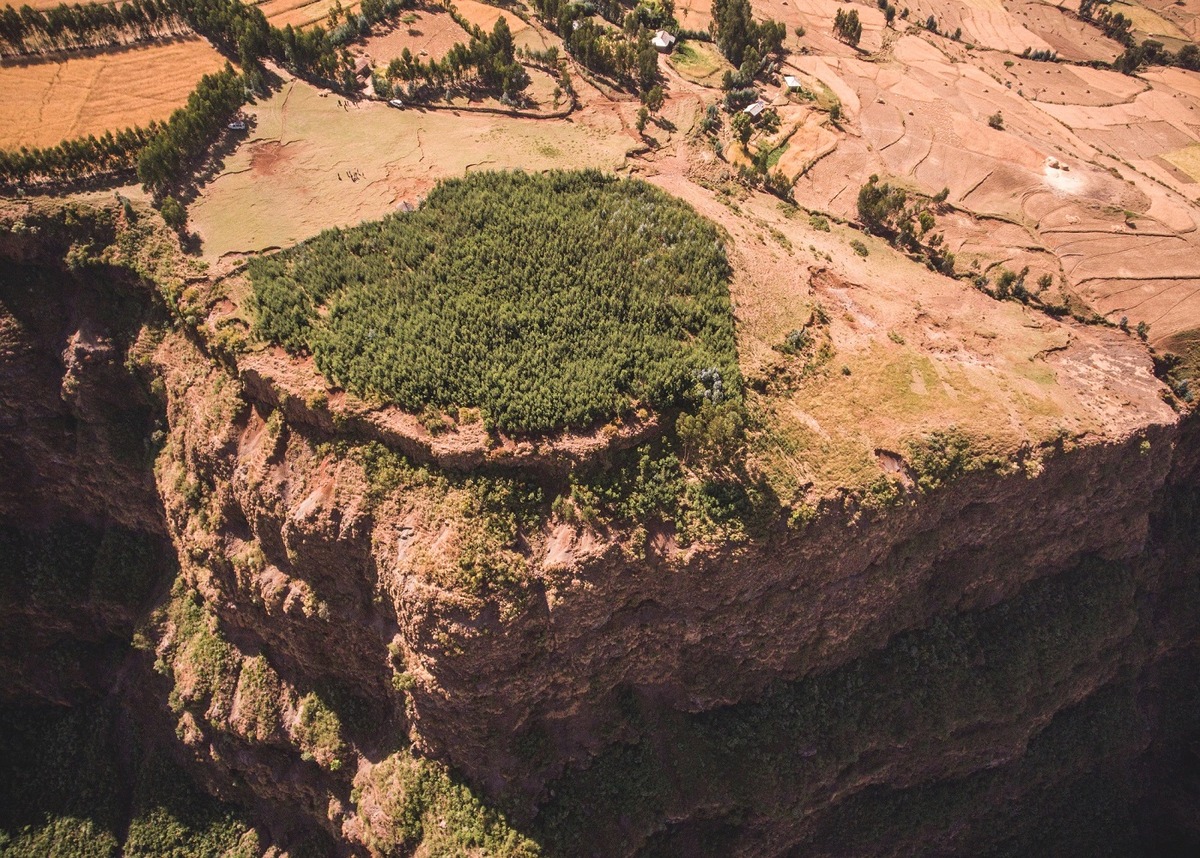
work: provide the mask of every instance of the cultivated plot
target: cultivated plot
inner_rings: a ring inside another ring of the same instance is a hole
[[[197,37],[163,44],[129,46],[97,53],[77,54],[61,60],[34,59],[2,65],[0,75],[0,147],[8,148],[52,146],[65,139],[94,135],[164,119],[183,104],[201,76],[224,67],[225,61],[209,43]]]
[[[319,23],[326,22],[329,13],[337,4],[338,0],[259,0],[250,4],[258,6],[271,24],[280,28],[290,25],[294,27],[304,27]],[[341,4],[343,8],[351,10],[357,9],[360,4],[357,0],[347,0]]]
[[[536,28],[513,13],[476,0],[455,0],[454,5],[458,12],[470,23],[490,33],[499,17],[504,17],[513,37],[516,47],[542,51],[552,43]]]
[[[864,177],[876,172],[929,195],[948,188],[950,202],[980,224],[943,217],[946,246],[959,257],[959,271],[975,270],[994,279],[1000,266],[1016,272],[1029,265],[1031,279],[1047,274],[1113,321],[1148,322],[1154,343],[1200,326],[1199,214],[1192,202],[1200,196],[1200,186],[1191,174],[1200,130],[1199,75],[1177,69],[1152,69],[1135,79],[1106,70],[1021,60],[1002,53],[979,51],[931,34],[901,36],[892,44],[890,62],[869,62],[855,58],[792,56],[791,66],[828,87],[862,136],[840,136],[831,152],[801,124],[779,162],[791,174],[792,158],[822,156],[804,169],[794,192],[804,205],[854,218],[857,193]],[[1027,239],[1008,234],[997,223],[1010,224]]]

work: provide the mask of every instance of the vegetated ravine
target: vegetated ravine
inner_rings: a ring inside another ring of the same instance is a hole
[[[5,679],[0,708],[0,850],[7,855],[458,855],[1185,855],[1200,845],[1200,426],[1191,415],[1111,442],[1048,449],[1040,474],[946,464],[941,487],[879,509],[832,501],[805,518],[786,515],[763,489],[736,472],[702,485],[667,435],[566,478],[540,469],[456,472],[408,459],[340,424],[325,432],[251,398],[241,383],[237,349],[220,347],[186,311],[187,296],[137,263],[137,242],[149,241],[120,209],[33,213],[0,236],[0,605]],[[712,405],[702,397],[673,403],[689,415]]]

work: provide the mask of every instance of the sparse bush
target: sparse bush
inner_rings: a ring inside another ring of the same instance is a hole
[[[852,47],[857,47],[861,39],[862,27],[857,10],[843,10],[839,9],[835,16],[833,29],[836,37]]]
[[[1007,269],[1003,269],[998,276],[996,286],[996,297],[1002,300],[1006,299],[1013,294],[1013,287],[1017,283],[1018,277],[1017,273]]]
[[[907,445],[909,464],[915,476],[917,485],[921,490],[926,492],[938,489],[960,476],[983,466],[983,461],[973,449],[970,439],[955,426],[944,430],[935,430],[919,441],[912,441]]]
[[[753,131],[753,124],[750,117],[743,112],[739,112],[732,118],[731,127],[735,138],[744,148],[748,143]]]
[[[298,708],[298,720],[296,728],[296,736],[304,753],[326,768],[334,770],[340,767],[340,758],[345,749],[341,737],[341,723],[336,713],[315,693],[311,692],[300,700]]]
[[[803,352],[811,345],[812,339],[811,334],[805,329],[794,329],[787,334],[782,344],[775,346],[776,350],[786,354],[794,355]]]
[[[987,122],[990,127],[996,130],[1004,130],[1004,120],[1002,115],[999,111],[989,116]]]

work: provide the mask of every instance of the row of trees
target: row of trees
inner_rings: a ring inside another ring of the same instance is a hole
[[[118,6],[96,3],[64,5],[38,11],[27,5],[22,6],[19,12],[11,6],[5,6],[0,12],[0,51],[9,56],[33,53],[46,50],[78,49],[161,37],[180,33],[186,29],[186,22],[174,0],[131,0]]]
[[[432,90],[443,90],[449,86],[457,87],[468,83],[487,92],[497,93],[506,101],[516,103],[530,83],[529,75],[515,57],[515,43],[510,29],[504,16],[499,16],[490,35],[473,35],[468,45],[454,44],[442,60],[421,61],[406,47],[400,56],[390,63],[384,76],[375,75],[374,84],[376,93],[386,99],[397,93],[399,83],[407,84],[406,94],[409,99],[422,100],[430,95]]]
[[[52,147],[30,149],[24,146],[19,151],[0,151],[0,186],[13,187],[39,181],[60,184],[100,176],[132,172],[136,166],[138,154],[159,129],[156,123],[147,128],[126,129],[115,133],[109,131],[99,137],[92,135],[62,142]]]
[[[937,223],[930,202],[941,205],[948,196],[948,188],[930,200],[919,196],[911,199],[907,191],[879,181],[878,175],[871,175],[867,183],[861,186],[857,199],[857,209],[860,222],[867,231],[885,238],[891,243],[911,253],[924,255],[931,269],[950,275],[954,273],[955,255],[944,249],[942,235],[929,233]]]
[[[677,31],[671,0],[641,5],[628,12],[615,0],[597,6],[561,0],[533,0],[538,15],[548,27],[562,37],[568,53],[587,69],[614,80],[627,87],[647,93],[658,80],[657,52],[650,42],[653,29],[662,28]],[[608,26],[593,20],[592,13],[597,11],[614,26]]]
[[[1139,44],[1133,34],[1133,21],[1120,12],[1113,13],[1102,1],[1097,9],[1097,0],[1080,0],[1079,9],[1080,17],[1092,23],[1104,32],[1106,36],[1121,44],[1125,49],[1112,63],[1113,68],[1125,74],[1131,75],[1144,65],[1174,65],[1194,71],[1200,71],[1200,48],[1191,43],[1185,45],[1174,55],[1159,40],[1147,39]]]
[[[314,78],[353,93],[359,88],[351,57],[345,48],[350,42],[369,31],[370,26],[415,5],[415,0],[366,0],[356,14],[337,6],[330,12],[330,29],[318,25],[298,30],[290,25],[280,29],[270,25],[260,8],[247,5],[239,0],[156,0],[170,4],[194,29],[237,58],[252,85],[257,88],[261,81],[260,61],[270,58],[302,77]]]
[[[185,106],[175,111],[167,122],[159,127],[138,155],[137,175],[147,189],[159,193],[176,184],[189,174],[198,158],[206,151],[225,124],[245,100],[245,88],[242,78],[228,64],[222,72],[204,76],[190,95]]]
[[[135,128],[65,141],[55,146],[32,150],[24,147],[14,152],[0,152],[0,186],[11,187],[37,183],[58,184],[135,171],[147,189],[158,193],[182,181],[245,99],[243,78],[228,65],[223,71],[202,77],[185,106],[175,111],[166,123],[151,123],[147,128]]]
[[[716,229],[681,202],[643,182],[587,171],[543,174],[476,173],[438,185],[418,210],[346,230],[331,230],[294,249],[250,263],[257,334],[294,352],[312,352],[321,371],[337,385],[420,413],[428,408],[479,407],[487,423],[508,431],[547,431],[611,418],[637,401],[657,406],[698,404],[714,386],[705,384],[700,372],[713,367],[723,380],[722,398],[741,394],[727,282],[731,272]]]
[[[781,52],[787,29],[784,24],[769,19],[759,22],[753,21],[749,0],[712,0],[713,32],[717,46],[729,61],[736,67],[742,67],[748,58],[757,60],[756,65],[769,56]]]

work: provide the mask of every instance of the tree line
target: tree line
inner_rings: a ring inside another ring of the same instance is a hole
[[[713,0],[712,7],[713,29],[717,46],[729,61],[740,69],[750,59],[756,75],[762,62],[769,56],[781,52],[787,29],[784,24],[768,19],[758,22],[753,19],[748,0]]]
[[[31,149],[24,147],[16,151],[0,151],[0,186],[13,187],[39,181],[56,184],[95,177],[135,171],[138,154],[158,130],[158,123],[153,123],[146,128],[132,128],[115,132],[109,131],[98,137],[91,135],[61,142],[55,146]]]
[[[188,26],[185,18],[172,0],[130,0],[119,6],[95,3],[68,5],[64,4],[45,10],[36,10],[26,5],[19,10],[7,5],[0,12],[0,52],[7,56],[24,55],[48,50],[71,50],[151,39],[181,33]]]
[[[185,106],[175,111],[166,123],[159,126],[138,155],[137,166],[138,177],[147,189],[159,193],[181,182],[191,171],[198,158],[205,153],[229,118],[244,102],[245,87],[241,77],[228,64],[222,72],[202,77],[195,90],[191,93]]]
[[[1132,31],[1133,21],[1120,12],[1112,13],[1104,0],[1080,0],[1078,9],[1080,17],[1098,27],[1105,35],[1121,44],[1125,49],[1111,64],[1113,68],[1130,76],[1144,65],[1175,65],[1189,70],[1200,71],[1200,48],[1191,43],[1185,45],[1174,55],[1161,42],[1153,39],[1147,39],[1139,44]]]
[[[657,52],[651,43],[652,32],[660,28],[676,34],[678,29],[671,0],[638,4],[636,8],[628,10],[615,0],[595,4],[573,2],[569,0],[534,0],[535,11],[547,27],[561,36],[568,53],[587,69],[612,80],[621,86],[644,93],[649,92],[658,80]],[[606,23],[597,22],[592,16],[598,13]]]
[[[327,379],[360,395],[413,410],[479,408],[486,423],[506,431],[535,432],[592,425],[622,413],[636,403],[665,407],[741,398],[728,284],[730,269],[717,230],[685,204],[641,181],[615,178],[594,170],[543,174],[475,173],[437,185],[418,210],[345,230],[333,229],[291,250],[250,263],[256,334],[295,353],[311,353]]]
[[[515,58],[515,42],[504,15],[497,19],[491,34],[485,35],[476,27],[469,44],[456,43],[441,60],[422,61],[405,48],[400,56],[391,62],[383,75],[375,74],[374,82],[375,93],[385,99],[400,94],[402,84],[405,97],[413,101],[426,100],[437,91],[468,85],[500,96],[505,102],[516,103],[531,81],[523,66]]]
[[[30,33],[54,33],[59,46],[91,44],[116,26],[152,28],[150,22],[181,21],[239,60],[241,76],[227,64],[225,71],[203,77],[185,104],[167,122],[66,141],[50,147],[0,152],[0,184],[9,187],[38,183],[61,183],[136,170],[147,189],[159,193],[181,182],[237,109],[254,92],[265,92],[266,82],[261,60],[271,58],[303,77],[317,78],[351,90],[359,89],[352,62],[344,47],[345,41],[369,29],[369,25],[411,6],[414,0],[366,0],[357,14],[335,6],[330,15],[331,30],[319,26],[298,30],[290,26],[281,29],[269,25],[261,10],[236,0],[132,0],[120,7],[90,4],[38,12],[25,5],[18,14],[7,7],[0,20],[7,43],[29,46]],[[73,29],[63,29],[62,21],[74,21]]]

